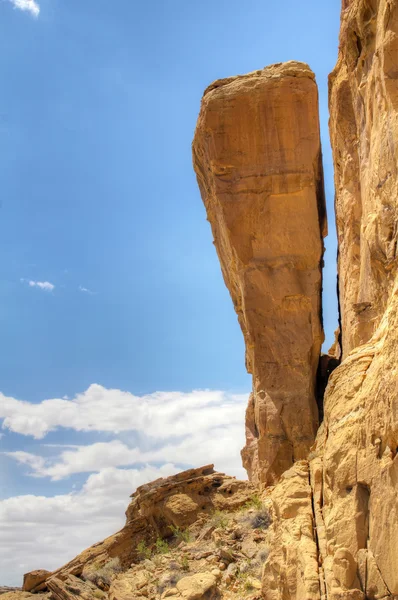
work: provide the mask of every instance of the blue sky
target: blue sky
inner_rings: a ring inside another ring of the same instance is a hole
[[[132,486],[215,455],[219,467],[240,473],[238,451],[243,437],[243,413],[251,380],[245,371],[243,340],[228,293],[225,288],[191,164],[191,144],[202,92],[211,81],[290,59],[307,61],[315,72],[319,87],[322,137],[329,222],[324,289],[325,348],[331,345],[336,324],[333,172],[327,129],[327,75],[336,63],[340,0],[327,1],[207,0],[192,3],[185,0],[36,0],[0,0],[0,65],[2,88],[0,103],[1,200],[0,313],[3,352],[0,367],[0,389],[9,420],[1,437],[1,454],[0,517],[16,524],[10,539],[24,536],[22,514],[31,503],[30,523],[40,523],[37,514],[52,514],[69,502],[74,515],[83,510],[80,538],[62,511],[56,527],[63,527],[65,544],[56,553],[50,531],[34,560],[15,545],[21,562],[0,572],[0,584],[15,583],[28,568],[52,568],[121,523]],[[202,414],[214,427],[204,424],[194,442],[208,451],[200,452],[183,435]],[[95,506],[114,507],[108,522],[101,512],[89,512],[95,496]],[[158,421],[153,414],[160,408],[157,391],[168,392],[160,399],[169,409]],[[132,413],[139,421],[126,428],[121,425]],[[228,452],[213,447],[217,437]],[[220,391],[202,393],[199,399],[193,389]],[[169,438],[161,431],[169,426]]]

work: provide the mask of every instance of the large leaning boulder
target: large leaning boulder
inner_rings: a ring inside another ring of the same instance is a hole
[[[318,113],[318,95],[314,75],[307,65],[295,61],[271,66],[248,74],[216,81],[205,90],[193,144],[193,161],[201,193],[210,223],[225,282],[230,292],[245,339],[247,369],[253,376],[253,391],[247,411],[246,426],[247,442],[242,459],[252,481],[264,484],[274,483],[296,460],[305,459],[314,440],[318,425],[318,413],[315,397],[315,381],[323,335],[321,318],[322,256],[326,222]]]

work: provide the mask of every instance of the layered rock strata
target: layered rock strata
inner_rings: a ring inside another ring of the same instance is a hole
[[[323,334],[321,318],[321,268],[326,222],[319,127],[317,86],[312,71],[304,63],[291,62],[275,65],[245,75],[219,80],[210,85],[204,93],[193,145],[194,168],[211,227],[225,282],[230,292],[245,339],[247,369],[253,376],[253,389],[246,415],[246,445],[242,454],[244,464],[252,481],[264,485],[276,482],[282,473],[298,460],[306,458],[318,428],[318,413],[315,398],[315,380]]]
[[[324,400],[325,418],[318,434],[311,468],[324,597],[333,600],[393,599],[398,597],[398,457],[398,379],[397,374],[398,316],[397,241],[398,233],[398,179],[396,149],[398,145],[398,5],[396,0],[350,0],[343,3],[338,63],[330,78],[330,128],[335,166],[337,228],[339,245],[339,276],[343,361],[331,376]]]
[[[172,539],[174,531],[184,531],[190,526],[198,521],[205,521],[218,511],[232,511],[237,510],[250,500],[256,489],[249,483],[214,471],[213,465],[208,465],[203,467],[189,470],[167,478],[163,478],[139,487],[132,496],[132,500],[126,512],[126,525],[120,532],[89,548],[55,572],[35,571],[24,576],[24,591],[48,593],[51,600],[72,600],[76,597],[88,600],[95,598],[108,597],[109,586],[105,583],[99,588],[90,581],[113,560],[117,559],[121,572],[127,572],[132,563],[140,562],[140,548],[145,548],[150,553],[157,539]],[[109,597],[115,600],[131,600],[131,596],[111,592]],[[123,587],[126,582],[117,584]]]
[[[397,172],[396,149],[398,130],[397,114],[398,104],[398,66],[397,9],[395,0],[345,0],[343,4],[338,63],[330,77],[330,132],[335,165],[336,213],[339,255],[339,281],[343,355],[347,356],[352,349],[369,341],[379,325],[392,294],[396,277],[397,237]]]

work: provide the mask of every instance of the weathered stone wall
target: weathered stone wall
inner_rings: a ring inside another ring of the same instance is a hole
[[[343,355],[347,356],[352,349],[368,341],[377,329],[389,301],[396,276],[397,234],[397,211],[398,183],[397,179],[398,89],[398,19],[395,0],[346,0],[343,4],[339,56],[336,68],[330,76],[330,132],[335,164],[336,212],[339,254],[339,280]]]
[[[398,181],[397,174],[398,120],[398,8],[396,0],[352,0],[343,2],[339,56],[337,65],[330,78],[330,127],[335,166],[337,228],[339,245],[339,278],[342,336],[343,362],[331,376],[324,401],[325,419],[319,431],[311,467],[317,530],[326,598],[335,600],[398,598],[398,555],[396,541],[398,537],[398,386],[397,369],[398,323],[397,236]]]
[[[321,266],[326,225],[318,114],[317,88],[312,71],[304,63],[291,62],[272,66],[246,75],[215,81],[204,93],[193,145],[194,167],[212,231],[225,282],[230,292],[245,339],[247,369],[253,376],[253,392],[249,401],[246,422],[247,443],[242,455],[251,480],[265,485],[276,482],[282,473],[296,461],[305,458],[314,439],[318,425],[318,413],[314,395],[315,380],[323,334],[321,319]]]

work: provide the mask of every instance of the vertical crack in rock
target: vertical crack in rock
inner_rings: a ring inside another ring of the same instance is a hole
[[[341,16],[339,57],[329,83],[330,132],[335,168],[335,200],[338,241],[338,275],[342,346],[342,363],[331,375],[324,397],[324,420],[319,430],[311,459],[312,486],[315,495],[322,481],[322,507],[314,494],[319,545],[328,599],[362,600],[398,597],[398,555],[396,543],[398,536],[398,462],[396,451],[398,436],[398,372],[396,359],[398,343],[398,172],[397,163],[398,131],[398,0],[345,0]]]
[[[242,452],[243,461],[252,481],[262,486],[274,483],[296,461],[306,459],[315,437],[319,421],[315,392],[317,370],[323,335],[321,306],[323,238],[326,234],[326,217],[319,126],[317,88],[312,71],[303,63],[289,62],[244,75],[216,81],[204,93],[193,144],[193,161],[201,193],[210,223],[225,282],[230,292],[246,344],[246,365],[253,378],[253,389],[246,415],[246,445]]]

